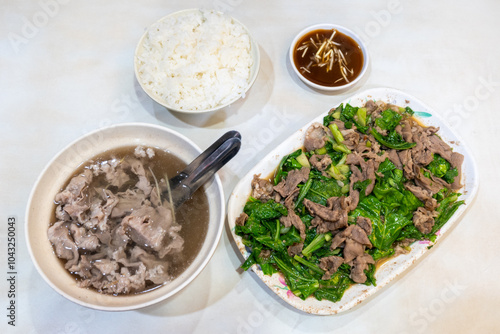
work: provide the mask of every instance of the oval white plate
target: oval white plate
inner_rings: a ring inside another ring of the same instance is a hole
[[[377,286],[354,285],[346,291],[341,301],[335,303],[325,300],[319,301],[313,297],[302,300],[294,295],[289,291],[283,278],[280,274],[265,276],[257,265],[252,266],[252,269],[263,282],[282,299],[292,306],[307,313],[322,315],[331,315],[350,309],[381,289],[411,266],[418,259],[428,251],[429,242],[418,242],[413,244],[411,252],[392,258],[381,266],[376,273]],[[440,127],[439,135],[456,151],[465,156],[462,179],[464,186],[460,191],[463,195],[459,198],[465,200],[466,205],[460,207],[440,231],[435,242],[438,242],[449,229],[461,218],[472,202],[477,192],[479,183],[476,164],[470,152],[456,133],[441,119],[439,115],[419,100],[403,92],[389,88],[377,88],[364,91],[353,96],[342,102],[360,107],[369,99],[382,101],[404,107],[409,106],[415,111],[415,116],[426,126],[436,126]],[[278,165],[282,157],[302,147],[306,130],[314,122],[322,122],[326,112],[311,121],[291,136],[271,152],[241,179],[232,192],[228,205],[228,220],[232,235],[241,253],[246,259],[250,254],[243,244],[240,237],[234,234],[235,220],[241,213],[251,191],[251,182],[255,174],[266,176],[272,173]]]

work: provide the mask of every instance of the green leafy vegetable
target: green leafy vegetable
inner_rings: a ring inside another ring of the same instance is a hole
[[[302,150],[298,148],[298,150],[282,158],[282,159],[275,174],[274,180],[274,184],[277,185],[282,179],[286,177],[289,171],[294,169],[298,169],[302,168],[302,165],[295,159],[298,157],[302,154]]]
[[[314,295],[318,300],[325,299],[335,302],[340,301],[344,293],[349,287],[353,282],[349,277],[349,273],[350,267],[346,264],[342,264],[338,270],[332,276],[329,280],[325,281],[321,280],[319,283],[319,287]]]
[[[375,124],[381,129],[390,131],[394,130],[396,126],[400,123],[402,117],[399,113],[389,109],[387,109],[381,113],[381,117],[375,120]]]
[[[247,221],[244,226],[239,226],[238,224],[235,228],[235,233],[239,234],[240,235],[250,234],[254,236],[257,236],[268,233],[268,229],[265,228],[255,216],[251,215],[250,215]]]
[[[413,211],[424,204],[410,191],[406,189],[403,185],[406,181],[401,170],[396,168],[394,164],[387,158],[385,161],[381,163],[377,171],[378,173],[382,173],[384,177],[377,177],[377,181],[373,191],[373,193],[378,200],[382,201],[393,210],[390,212],[396,212],[410,219],[412,218]]]
[[[410,239],[421,240],[426,238],[426,235],[422,233],[418,230],[414,224],[409,224],[403,228],[400,234],[397,239],[399,241],[407,239]],[[435,236],[434,234],[431,240],[429,237],[429,240],[433,241],[435,240]]]
[[[456,193],[452,193],[440,202],[440,205],[437,210],[439,213],[438,217],[435,219],[435,223],[432,229],[431,234],[435,233],[444,226],[444,225],[453,215],[460,206],[464,204],[464,200],[458,201],[460,194]]]
[[[332,164],[328,170],[326,172],[335,179],[338,180],[346,180],[346,176],[340,171],[339,167],[336,166]]]
[[[276,264],[280,270],[284,275],[285,279],[290,290],[297,296],[302,299],[306,298],[315,292],[319,287],[319,283],[317,279],[312,276],[309,272],[303,269],[299,265],[295,266],[292,261],[296,261],[292,258],[290,258],[283,256],[279,256],[278,254],[274,254],[273,257]]]
[[[433,154],[433,161],[426,168],[435,176],[441,178],[450,184],[453,183],[455,177],[458,176],[458,172],[457,168],[451,168],[451,164],[443,158],[438,154]]]
[[[310,262],[297,255],[295,255],[294,258],[297,262],[299,262],[315,272],[316,273],[320,275],[324,275],[324,271],[317,266],[317,265]]]
[[[400,214],[396,213],[392,213],[385,217],[385,223],[378,219],[372,221],[373,225],[373,231],[370,237],[372,244],[377,248],[383,251],[390,249],[392,245],[398,237],[401,230],[407,225],[411,223],[409,219]]]
[[[346,153],[339,151],[339,147],[341,147],[336,143],[331,142],[333,141],[327,141],[324,147],[324,152],[320,154],[328,154],[332,160],[332,163],[336,165],[337,164],[346,156]],[[335,149],[333,145],[333,144],[335,144]],[[321,153],[316,153],[319,154]]]
[[[345,144],[332,143],[332,148],[336,151],[343,153],[350,154],[351,152],[346,146]]]
[[[391,247],[393,243],[398,237],[401,230],[407,225],[411,223],[410,219],[399,213],[391,212],[391,206],[386,203],[382,203],[374,195],[370,195],[360,200],[357,208],[349,214],[353,217],[362,216],[370,219],[372,223],[373,232],[368,236],[373,246],[383,251],[387,250]]]
[[[369,127],[368,125],[369,121],[366,116],[366,108],[362,108],[354,107],[347,103],[341,114],[340,120],[344,121],[346,128],[351,128],[353,124],[356,125],[357,130],[365,135]]]
[[[262,246],[256,244],[253,248],[251,253],[245,262],[241,266],[242,269],[247,270],[253,265],[256,264],[260,265],[261,268],[265,275],[271,275],[277,271],[273,266],[274,260],[270,257],[265,257],[261,256]]]
[[[388,257],[393,255],[394,253],[394,249],[392,248],[390,248],[386,250],[381,250],[377,248],[373,248],[367,252],[373,257],[374,261],[380,260],[379,259]]]
[[[342,143],[344,140],[343,136],[338,127],[335,123],[333,123],[329,125],[329,128],[335,140],[338,144],[342,144]]]
[[[377,172],[386,174],[384,173],[390,172],[396,169],[396,167],[387,157],[379,166]]]
[[[260,201],[247,202],[243,210],[248,216],[252,216],[257,219],[267,219],[278,218],[284,215],[287,215],[288,212],[285,206],[280,203],[276,203],[274,200],[270,200],[264,203]]]
[[[372,181],[371,179],[367,179],[363,181],[358,181],[354,183],[353,188],[355,190],[359,190],[360,195],[360,199],[364,198],[365,196],[367,187],[372,183]]]
[[[413,212],[419,207],[423,206],[425,204],[417,198],[411,191],[405,189],[404,191],[403,189],[403,198],[401,202],[401,205],[398,210],[398,213],[402,214],[408,218],[412,218]]]
[[[275,263],[273,258],[272,257],[268,257],[266,258],[258,256],[257,259],[257,264],[260,265],[261,268],[264,274],[269,276],[277,272],[277,271],[273,265]]]
[[[367,125],[367,109],[365,108],[359,108],[356,115],[357,116],[358,124],[364,127]]]
[[[339,119],[343,109],[343,104],[340,104],[337,108],[333,109],[331,109],[328,115],[324,117],[323,121],[323,125],[328,127],[330,123],[335,121],[335,120]]]
[[[302,250],[302,254],[307,257],[308,257],[315,251],[323,246],[327,241],[331,240],[332,235],[329,231],[328,233],[317,234],[313,240],[307,245],[307,247]]]
[[[309,191],[312,185],[313,181],[313,178],[310,174],[309,178],[306,183],[302,186],[301,186],[296,203],[297,205],[301,204],[306,195]]]
[[[314,179],[310,188],[305,198],[306,198],[314,202],[319,203],[325,205],[328,198],[333,197],[337,197],[342,196],[342,188],[335,179],[321,178],[323,179]]]
[[[339,119],[344,122],[345,127],[348,129],[352,128],[352,125],[356,125],[358,131],[366,134],[368,128],[369,118],[366,114],[366,108],[362,108],[354,107],[349,104],[345,105],[341,104],[327,116],[324,119],[323,124],[328,127],[332,121]]]
[[[367,278],[366,282],[363,284],[367,285],[371,285],[376,286],[376,282],[375,273],[376,266],[373,264],[369,264],[369,269],[365,270],[365,275],[366,273]]]
[[[303,151],[296,159],[302,167],[310,167],[310,164],[308,158]]]
[[[356,107],[351,106],[350,104],[346,104],[341,113],[341,115],[340,119],[345,122],[352,121],[358,110],[358,108]]]
[[[453,215],[460,206],[464,204],[464,200],[458,201],[460,194],[451,192],[446,193],[442,192],[442,196],[446,196],[437,202],[440,204],[437,210],[439,216],[435,218],[434,226],[429,234],[423,234],[412,224],[405,227],[398,238],[398,240],[410,239],[414,239],[418,240],[427,239],[434,242],[436,237],[435,233],[441,229],[445,224]]]
[[[280,237],[280,240],[282,240],[285,246],[290,246],[294,244],[302,241],[302,240],[298,231],[295,227],[292,226],[285,234]]]
[[[318,258],[326,257],[331,256],[337,256],[341,253],[341,249],[338,248],[334,250],[330,250],[330,244],[332,243],[325,243],[325,246],[324,246],[316,251],[314,253],[311,257],[314,256]]]
[[[409,149],[417,145],[415,144],[417,143],[409,143],[403,140],[401,136],[394,129],[393,131],[389,133],[389,135],[385,137],[374,129],[371,129],[370,132],[380,144],[392,149],[401,150]]]
[[[243,270],[247,270],[253,265],[257,263],[256,260],[256,258],[260,253],[262,249],[262,247],[260,246],[254,246],[251,253],[244,263],[240,266]]]
[[[261,235],[256,237],[255,236],[255,240],[259,242],[261,244],[266,246],[270,249],[271,249],[275,250],[279,252],[283,252],[287,249],[285,249],[285,245],[280,241],[282,240],[276,240],[270,236],[268,235]]]
[[[409,116],[413,116],[414,115],[414,111],[411,108],[407,106],[404,110],[403,113]]]

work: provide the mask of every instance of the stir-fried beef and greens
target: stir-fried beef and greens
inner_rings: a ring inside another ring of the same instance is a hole
[[[376,286],[375,271],[377,261],[409,251],[412,243],[418,240],[435,240],[438,231],[464,202],[459,199],[459,194],[463,156],[455,151],[437,135],[438,128],[421,126],[413,117],[412,109],[369,100],[362,108],[342,104],[324,116],[323,124],[315,123],[307,130],[303,148],[283,157],[273,177],[269,179],[261,179],[259,174],[254,176],[251,195],[236,222],[235,232],[252,251],[241,267],[246,270],[256,263],[267,276],[279,272],[283,275],[290,290],[302,300],[312,295],[319,300],[340,301],[346,289],[356,282]]]

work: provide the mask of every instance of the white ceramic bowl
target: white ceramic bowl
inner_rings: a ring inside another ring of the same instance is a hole
[[[47,283],[59,293],[70,300],[84,306],[105,311],[122,311],[135,309],[151,305],[172,296],[190,283],[206,266],[214,252],[220,239],[224,224],[225,212],[225,204],[222,183],[217,175],[204,186],[209,202],[209,221],[207,233],[203,246],[191,265],[177,278],[159,288],[145,293],[115,297],[116,296],[100,294],[94,290],[77,287],[76,281],[64,268],[55,254],[47,236],[47,232],[54,209],[54,197],[74,173],[78,166],[101,152],[114,148],[133,145],[143,145],[165,149],[189,164],[201,151],[194,143],[187,138],[169,129],[159,126],[140,123],[128,123],[101,129],[88,134],[70,144],[48,163],[36,182],[30,196],[26,213],[26,239],[30,255],[35,266]]]
[[[318,24],[310,26],[304,29],[296,35],[291,44],[289,51],[289,60],[294,71],[301,81],[313,88],[320,90],[332,92],[343,90],[353,86],[360,81],[362,77],[366,74],[369,62],[369,55],[366,46],[358,35],[352,31],[342,26],[334,24],[324,23],[326,24]],[[294,52],[300,39],[309,32],[321,29],[330,30],[334,29],[352,38],[360,47],[364,57],[362,69],[358,76],[353,80],[343,85],[337,86],[326,86],[315,83],[311,81],[304,76],[302,74],[296,66],[294,62]]]
[[[330,315],[346,311],[354,307],[385,287],[393,280],[414,265],[416,261],[429,251],[433,243],[425,241],[421,241],[413,244],[409,253],[390,258],[378,268],[375,275],[377,282],[377,286],[368,286],[361,284],[355,284],[346,291],[342,299],[336,303],[326,300],[319,301],[311,296],[304,300],[297,297],[289,290],[282,276],[276,273],[271,276],[264,275],[261,269],[255,264],[251,268],[262,281],[275,293],[286,302],[292,306],[304,312],[321,315]],[[440,117],[438,113],[416,98],[401,91],[389,88],[374,88],[354,95],[341,102],[359,107],[363,106],[368,99],[389,103],[404,107],[409,106],[415,111],[414,115],[424,126],[435,126],[440,128],[438,133],[454,150],[465,156],[461,181],[464,186],[460,191],[463,195],[459,198],[467,204],[460,207],[438,233],[435,243],[439,242],[460,219],[470,207],[477,193],[479,185],[479,178],[477,166],[473,157],[464,142]],[[240,214],[251,192],[251,182],[255,174],[269,175],[275,170],[283,156],[303,147],[305,134],[310,125],[316,122],[322,123],[327,111],[306,124],[278,146],[259,162],[241,179],[232,192],[228,205],[228,223],[237,246],[244,258],[248,258],[250,253],[240,237],[234,233],[235,221]]]
[[[250,55],[253,61],[247,81],[247,85],[243,92],[228,102],[204,109],[184,109],[171,103],[170,103],[150,89],[145,83],[140,69],[140,65],[144,48],[144,43],[150,30],[155,28],[157,24],[163,21],[182,18],[183,16],[190,15],[194,13],[199,13],[201,9],[187,9],[170,14],[162,18],[150,26],[143,35],[140,40],[135,51],[134,64],[136,77],[143,90],[155,101],[166,108],[170,110],[183,113],[196,114],[210,112],[222,109],[228,106],[243,97],[253,84],[257,77],[260,65],[260,54],[258,44],[252,37],[248,29],[239,21],[225,14],[224,15],[231,18],[233,23],[242,27],[244,31],[248,34],[250,41]],[[164,32],[166,36],[169,33]]]

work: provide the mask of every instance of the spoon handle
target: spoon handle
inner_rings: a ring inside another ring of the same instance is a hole
[[[241,145],[241,135],[236,131],[229,131],[222,136],[192,162],[180,173],[169,180],[173,205],[176,209],[192,196],[195,191],[206,182],[222,167],[238,153]]]
[[[241,140],[241,134],[237,131],[233,130],[227,132],[223,135],[202,153],[196,158],[180,173],[176,176],[170,179],[171,186],[175,185],[185,179],[188,175],[192,174],[195,169],[206,159],[219,147],[225,142],[229,139],[233,138],[237,138]]]

